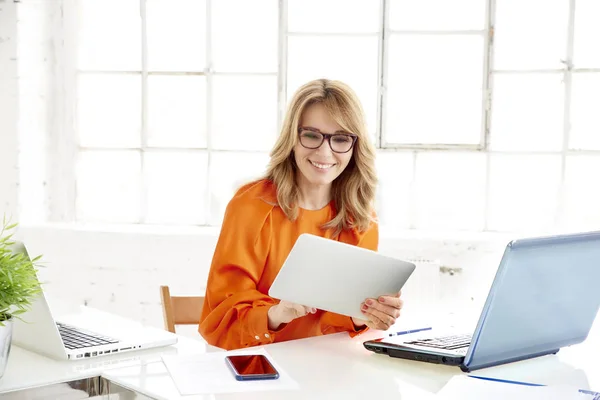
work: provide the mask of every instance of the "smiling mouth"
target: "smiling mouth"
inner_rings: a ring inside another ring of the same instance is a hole
[[[317,168],[324,170],[328,169],[334,166],[336,164],[329,164],[317,163],[310,160],[309,161],[310,163]]]

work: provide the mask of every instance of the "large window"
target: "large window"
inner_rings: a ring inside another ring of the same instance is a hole
[[[77,55],[77,133],[79,145],[76,208],[76,219],[90,221],[200,225],[219,224],[226,203],[235,185],[261,173],[268,159],[267,151],[277,135],[278,85],[278,1],[254,2],[235,0],[204,1],[200,0],[119,0],[106,1],[79,0],[77,4],[80,37]]]
[[[263,173],[286,106],[296,88],[310,79],[324,77],[343,80],[352,86],[362,100],[373,142],[377,145],[379,175],[378,208],[382,226],[394,229],[470,230],[506,231],[597,228],[600,224],[600,186],[595,183],[600,164],[600,55],[594,40],[600,33],[594,18],[600,11],[595,0],[520,1],[496,0],[265,0],[73,0],[77,33],[75,82],[73,86],[74,136],[77,146],[75,185],[73,220],[157,224],[220,225],[225,206],[237,185]]]

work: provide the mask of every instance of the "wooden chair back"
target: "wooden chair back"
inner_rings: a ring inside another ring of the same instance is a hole
[[[204,301],[204,297],[200,296],[171,296],[170,291],[168,286],[160,286],[161,303],[162,304],[165,330],[175,333],[175,325],[195,325],[199,324],[201,314]]]

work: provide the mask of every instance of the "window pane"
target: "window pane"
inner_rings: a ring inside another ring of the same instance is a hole
[[[486,0],[456,0],[452,1],[442,0],[391,0],[389,7],[389,20],[390,28],[394,30],[475,30],[484,29],[485,23]]]
[[[206,6],[204,0],[146,0],[147,31],[148,45],[148,67],[150,71],[201,71],[205,70],[206,24]]]
[[[410,227],[411,186],[413,178],[413,157],[412,153],[402,152],[378,152],[376,162],[379,184],[377,190],[377,214],[380,222],[380,226],[391,231],[407,229]]]
[[[83,151],[79,155],[76,178],[76,188],[77,192],[76,207],[77,219],[81,221],[135,223],[140,221],[140,195],[141,171],[140,155],[138,151]]]
[[[256,2],[244,0],[220,0],[211,2],[212,14],[212,46],[213,66],[216,71],[239,72],[277,72],[278,66],[278,3],[274,0]]]
[[[221,225],[226,207],[234,193],[240,186],[264,175],[269,159],[268,154],[264,153],[219,152],[214,152],[211,156],[210,172],[211,180],[211,208],[210,225]]]
[[[103,1],[91,0],[78,0],[79,10],[77,30],[78,50],[77,48],[78,68],[85,70],[141,70],[141,50],[142,46],[141,33],[140,0],[107,0]]]
[[[79,137],[80,145],[86,147],[139,147],[141,140],[141,75],[114,75],[80,74],[78,78],[77,121],[77,130]]]
[[[600,68],[600,53],[598,50],[598,39],[600,36],[600,26],[598,23],[598,16],[600,16],[600,2],[597,0],[577,0],[575,10],[574,52],[573,57],[576,68]]]
[[[570,148],[575,149],[596,150],[600,150],[600,113],[597,111],[600,110],[600,74],[584,73],[574,73],[573,78],[571,109],[571,121]]]
[[[245,150],[269,150],[273,145],[278,134],[277,129],[277,78],[273,76],[214,76],[212,94],[213,102],[213,109],[211,136],[212,147],[218,149]]]
[[[484,154],[478,153],[421,153],[417,155],[416,178],[417,229],[468,230],[481,230],[483,226],[485,207],[486,173],[486,158]]]
[[[566,53],[567,28],[569,13],[569,0],[557,0],[553,1],[539,0],[518,1],[514,0],[496,0],[496,16],[494,42],[494,69],[541,69],[562,68],[561,59],[565,59]]]
[[[600,171],[600,156],[567,156],[565,190],[565,224],[567,228],[575,230],[597,230],[600,225],[600,186],[589,180],[591,176],[597,176],[598,171]]]
[[[207,154],[203,152],[157,152],[145,152],[145,182],[147,190],[147,222],[151,223],[174,224],[183,224],[188,225],[205,223],[205,199],[207,168]]]
[[[192,147],[199,148],[206,147],[206,89],[205,76],[148,76],[148,100],[149,104],[148,129],[148,145],[160,147]]]
[[[300,86],[313,79],[324,78],[339,80],[351,86],[359,98],[365,111],[369,132],[375,134],[376,130],[377,105],[378,41],[376,37],[324,37],[313,36],[309,37],[288,37],[288,62],[287,95],[289,100]]]
[[[556,211],[561,165],[560,156],[550,156],[492,155],[491,164],[489,229],[500,231],[544,231],[552,229]]]
[[[491,147],[496,150],[558,151],[562,149],[563,135],[563,107],[564,89],[562,81],[562,74],[495,74],[494,78],[491,120]]]
[[[381,2],[373,0],[288,0],[288,31],[293,32],[334,33],[356,33],[379,32],[379,17]]]
[[[473,35],[442,36],[438,35],[392,35],[390,39],[389,52],[387,103],[385,115],[385,143],[406,143],[479,144],[481,140],[481,124],[483,101],[482,89],[483,53],[483,40],[481,36]]]

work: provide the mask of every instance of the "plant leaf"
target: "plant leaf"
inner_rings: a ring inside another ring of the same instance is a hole
[[[37,268],[36,263],[41,259],[41,255],[30,260],[25,253],[15,252],[12,246],[15,242],[11,240],[13,234],[13,230],[17,227],[17,223],[11,224],[4,214],[3,223],[0,232],[0,326],[3,326],[2,321],[9,313],[17,318],[23,314],[30,308],[32,299],[41,292],[40,282],[37,277]]]

